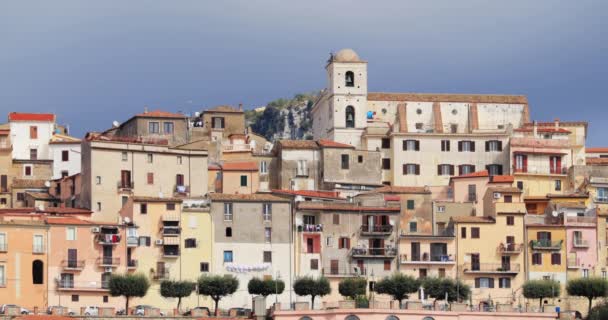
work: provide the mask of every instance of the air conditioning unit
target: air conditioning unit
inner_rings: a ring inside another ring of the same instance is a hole
[[[159,239],[155,241],[155,244],[158,245],[163,245],[163,240],[161,239]]]
[[[497,192],[496,192],[493,194],[494,198],[495,199],[499,199],[501,197],[501,193]]]
[[[105,267],[104,270],[104,272],[109,273],[113,272],[112,271],[112,267]]]
[[[100,228],[98,227],[92,227],[91,230],[92,233],[98,233],[100,232]]]

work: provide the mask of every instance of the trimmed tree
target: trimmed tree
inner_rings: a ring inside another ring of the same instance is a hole
[[[196,283],[189,281],[177,281],[163,280],[160,285],[160,292],[163,297],[170,298],[178,298],[177,308],[179,311],[181,304],[182,298],[190,296],[195,289]]]
[[[210,276],[202,275],[198,280],[198,294],[208,296],[214,301],[215,305],[215,316],[217,317],[219,313],[219,301],[224,297],[233,294],[238,289],[239,283],[238,279],[231,275],[214,275]]]
[[[587,320],[603,320],[608,319],[608,302],[605,301],[600,303],[593,307],[587,317]]]
[[[297,279],[294,283],[293,288],[295,293],[299,296],[304,296],[311,295],[311,308],[314,309],[314,301],[317,296],[323,296],[327,295],[331,293],[331,288],[329,282],[326,278],[322,277],[315,279],[311,277],[304,277]]]
[[[420,282],[416,279],[410,276],[405,275],[397,273],[391,276],[386,277],[378,282],[375,287],[377,293],[382,294],[386,294],[392,296],[394,300],[398,300],[400,308],[402,307],[402,300],[408,298],[409,294],[417,292],[420,286]]]
[[[259,278],[255,277],[249,281],[248,286],[248,292],[253,295],[260,295],[265,298],[270,295],[275,294],[279,294],[283,293],[285,286],[284,282],[279,279],[269,279],[263,280]]]
[[[566,288],[569,295],[573,296],[577,296],[584,297],[588,299],[588,315],[591,311],[592,305],[592,301],[597,298],[607,296],[608,292],[608,282],[601,278],[593,277],[595,278],[581,278],[572,280],[568,282]]]
[[[423,280],[422,283],[426,295],[437,300],[445,300],[447,292],[447,302],[460,301],[467,299],[470,295],[471,291],[470,287],[459,280],[456,280],[448,278],[440,278],[430,277]]]
[[[539,308],[542,308],[542,302],[544,298],[552,298],[559,297],[560,293],[560,285],[558,281],[552,280],[527,280],[522,287],[524,297],[531,299],[539,299]]]
[[[131,297],[144,297],[146,294],[150,286],[150,282],[146,276],[142,274],[114,274],[110,276],[109,283],[110,296],[124,296],[126,301],[125,306],[125,310],[128,314],[129,306],[129,301]]]
[[[339,282],[339,287],[338,287],[340,295],[347,298],[354,300],[359,296],[366,294],[366,290],[367,282],[365,278],[359,277],[354,278],[348,278],[344,279]]]

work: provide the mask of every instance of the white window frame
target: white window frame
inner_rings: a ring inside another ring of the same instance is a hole
[[[44,251],[44,236],[41,234],[35,234],[33,235],[32,244],[32,252],[35,253],[43,253]],[[37,243],[36,239],[40,239],[39,248],[37,248]]]
[[[181,165],[183,163],[183,159],[182,156],[177,156],[177,164]]]
[[[6,269],[5,265],[0,264],[0,287],[6,287]]]
[[[266,243],[271,243],[272,241],[272,228],[270,227],[265,227],[264,230],[264,239]]]
[[[67,228],[66,226],[66,240],[69,241],[75,241],[77,240],[77,236],[76,227],[72,227],[68,226]],[[70,232],[74,233],[73,234],[73,237],[70,236]]]
[[[480,277],[479,280],[479,288],[490,288],[490,279],[486,277]]]
[[[2,241],[0,241],[0,252],[4,251],[8,251],[8,237],[7,233],[3,232],[1,233],[0,234],[0,239],[2,239]]]
[[[443,176],[450,176],[451,166],[452,165],[446,164],[440,164],[440,175]]]
[[[474,172],[474,166],[470,164],[464,164],[462,165],[461,166],[462,174],[470,174]],[[465,169],[466,167],[466,171]]]
[[[472,141],[467,140],[463,140],[462,142],[461,140],[462,152],[472,152]]]
[[[267,168],[267,162],[264,160],[263,159],[260,163],[260,172],[261,174],[265,174],[268,173]]]
[[[160,122],[156,121],[149,121],[148,124],[148,133],[151,134],[159,134],[160,132]],[[157,130],[154,130],[155,129]]]
[[[233,203],[224,203],[224,221],[233,221]]]
[[[102,180],[101,176],[96,176],[96,185],[101,185],[102,181]]]
[[[262,205],[263,219],[266,223],[267,222],[272,220],[272,203],[263,203]]]
[[[121,160],[124,161],[128,161],[128,152],[122,152],[121,156]]]
[[[445,211],[445,206],[438,206],[437,208],[437,212],[440,213],[446,212]]]
[[[406,140],[406,150],[404,151],[416,151],[416,140],[414,140],[408,139],[410,140]]]
[[[298,160],[297,165],[297,171],[296,175],[301,176],[303,176],[307,174],[307,160]]]
[[[499,150],[499,141],[497,140],[490,140],[488,143],[488,151],[493,152],[498,152]]]

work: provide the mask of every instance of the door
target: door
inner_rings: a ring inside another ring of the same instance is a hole
[[[507,236],[506,239],[506,243],[507,251],[515,251],[515,243],[514,236]]]
[[[330,265],[330,273],[334,275],[340,274],[339,273],[339,260],[331,260]]]
[[[505,271],[510,271],[510,256],[502,256],[501,260],[502,270]]]
[[[130,188],[131,186],[131,172],[128,170],[122,170],[121,173],[121,187],[126,188]]]
[[[411,244],[411,261],[420,261],[420,243],[414,242],[412,243]]]
[[[307,238],[307,253],[314,253],[314,242],[313,238]]]
[[[68,268],[77,268],[77,249],[68,249]]]
[[[163,262],[157,262],[157,269],[156,273],[158,278],[162,278],[166,272],[165,265],[165,263]]]
[[[480,269],[480,261],[479,254],[477,253],[473,254],[471,254],[471,269],[474,271],[479,271]]]
[[[112,246],[108,246],[110,245],[106,246],[103,246],[103,260],[104,264],[112,264]]]
[[[360,274],[363,275],[365,274],[364,263],[364,261],[360,259],[358,260],[357,261],[357,265],[360,271]]]
[[[177,174],[176,177],[176,185],[179,186],[184,186],[184,175],[180,174]]]
[[[7,179],[7,175],[1,175],[0,178],[0,188],[1,192],[7,192],[8,190]]]
[[[420,269],[419,270],[419,278],[426,278],[427,276],[427,269],[423,268],[422,268]]]

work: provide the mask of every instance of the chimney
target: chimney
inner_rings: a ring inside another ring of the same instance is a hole
[[[559,129],[560,121],[560,119],[559,118],[555,118],[554,121],[555,128],[556,130]]]
[[[148,109],[147,105],[145,106],[144,107],[144,114],[148,113]]]
[[[239,111],[243,111],[243,104],[241,103],[239,103]]]
[[[538,127],[537,121],[533,121],[533,136],[536,137],[537,135],[538,129],[537,131]]]

